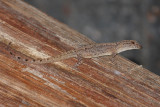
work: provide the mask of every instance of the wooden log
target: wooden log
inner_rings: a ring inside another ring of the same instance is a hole
[[[73,67],[77,60],[76,58],[70,58],[63,61],[44,64],[28,64],[27,61],[33,59],[42,58],[46,58],[57,55],[66,51],[78,48],[79,46],[95,43],[83,35],[75,31],[31,6],[19,0],[0,0],[0,106],[36,106],[40,107],[43,106],[50,107],[54,106],[61,107],[83,107],[87,106],[92,107],[104,107],[108,106],[119,107],[160,107],[160,77],[152,73],[146,69],[118,55],[115,58],[113,64],[109,60],[110,56],[89,59],[85,59],[84,63],[79,66],[78,69],[74,69]]]

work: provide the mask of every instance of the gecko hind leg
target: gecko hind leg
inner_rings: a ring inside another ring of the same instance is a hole
[[[83,58],[81,56],[77,56],[78,61],[77,62],[73,67],[73,68],[77,69],[79,65],[81,65],[83,62]]]

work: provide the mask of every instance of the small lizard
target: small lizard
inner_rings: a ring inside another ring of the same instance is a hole
[[[137,41],[133,40],[123,40],[123,41],[112,43],[105,43],[93,44],[85,46],[81,48],[65,52],[57,56],[44,59],[40,59],[34,60],[34,59],[31,61],[28,60],[29,63],[34,63],[39,64],[46,63],[55,62],[70,58],[76,57],[78,60],[77,64],[78,66],[81,62],[82,58],[90,58],[102,56],[108,55],[112,55],[113,57],[117,55],[118,53],[129,50],[136,49],[141,49],[142,47]]]

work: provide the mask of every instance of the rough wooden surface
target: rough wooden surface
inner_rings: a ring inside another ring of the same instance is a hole
[[[36,106],[40,107],[43,106],[50,107],[54,106],[61,107],[83,107],[87,106],[92,107],[104,107],[108,106],[119,107],[160,107],[160,77],[154,74],[140,66],[120,56],[116,56],[114,63],[109,63],[107,56],[105,57],[89,59],[85,59],[84,63],[79,66],[77,70],[72,68],[78,59],[72,58],[59,62],[44,64],[27,64],[26,61],[35,58],[45,58],[57,55],[66,51],[88,44],[94,43],[86,37],[71,29],[65,25],[50,17],[27,4],[19,0],[0,0],[0,106]]]

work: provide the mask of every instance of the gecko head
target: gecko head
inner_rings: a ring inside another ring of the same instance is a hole
[[[118,41],[117,46],[118,52],[120,52],[128,50],[137,49],[141,49],[142,47],[137,41],[133,40],[124,40],[119,42]]]

